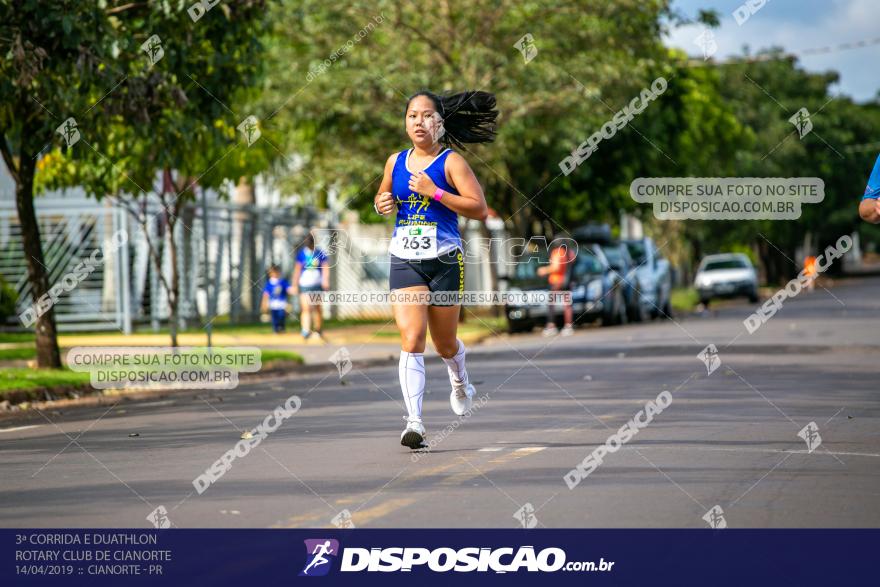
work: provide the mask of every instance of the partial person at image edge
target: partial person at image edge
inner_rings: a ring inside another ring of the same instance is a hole
[[[880,157],[879,155],[868,181],[862,200],[859,206],[859,214],[861,218],[867,222],[874,224],[880,223]]]

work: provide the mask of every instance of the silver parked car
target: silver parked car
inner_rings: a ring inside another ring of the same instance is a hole
[[[707,304],[714,298],[729,298],[745,296],[753,303],[758,302],[758,286],[756,270],[747,256],[739,253],[709,255],[702,260],[696,274],[694,284],[698,292],[701,303]]]
[[[624,241],[636,267],[637,286],[641,294],[642,300],[646,304],[649,315],[653,318],[661,317],[672,318],[671,302],[672,276],[669,261],[663,257],[651,238],[646,237]]]

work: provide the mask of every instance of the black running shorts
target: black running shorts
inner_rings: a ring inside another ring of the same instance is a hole
[[[431,304],[435,306],[448,306],[460,304],[461,300],[460,294],[464,291],[464,268],[463,255],[459,248],[431,259],[409,260],[390,255],[390,272],[389,285],[390,290],[422,285],[427,286],[430,292],[443,292],[443,299]]]

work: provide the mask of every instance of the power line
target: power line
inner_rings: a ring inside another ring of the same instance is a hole
[[[733,65],[747,63],[763,62],[784,59],[823,55],[880,45],[880,37],[871,39],[805,49],[794,52],[774,52],[751,56],[734,57],[724,61],[712,61],[690,58],[688,64],[692,66],[704,66]]]

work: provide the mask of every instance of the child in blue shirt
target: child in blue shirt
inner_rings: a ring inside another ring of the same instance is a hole
[[[272,326],[275,333],[280,333],[284,332],[286,319],[288,294],[290,290],[290,284],[287,280],[280,277],[280,268],[274,264],[268,271],[268,280],[263,290],[262,303],[263,311],[269,310],[271,317]]]

